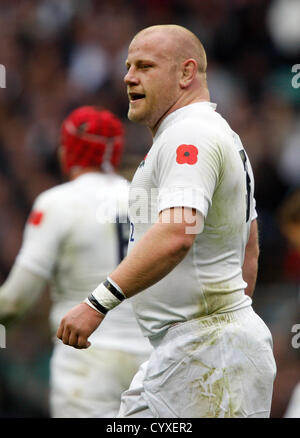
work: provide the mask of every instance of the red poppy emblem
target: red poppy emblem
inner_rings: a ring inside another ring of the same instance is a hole
[[[176,162],[179,164],[186,164],[184,163],[191,165],[195,164],[197,162],[198,150],[194,145],[189,145],[183,144],[179,146],[178,145],[176,152],[177,153]]]
[[[28,219],[29,224],[36,226],[40,225],[40,224],[42,221],[44,214],[43,212],[39,211],[32,211],[31,216],[30,214],[29,221]]]

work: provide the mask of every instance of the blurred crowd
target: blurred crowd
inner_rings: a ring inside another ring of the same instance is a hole
[[[208,56],[208,81],[212,101],[218,104],[218,109],[240,136],[252,163],[256,182],[255,193],[259,218],[261,252],[258,282],[254,305],[273,330],[276,357],[278,361],[278,376],[275,388],[272,416],[280,417],[283,413],[293,386],[300,377],[300,350],[293,350],[290,343],[292,325],[300,322],[297,286],[300,281],[300,256],[292,256],[292,250],[281,234],[277,218],[277,211],[286,196],[300,186],[300,79],[296,75],[300,68],[300,1],[294,0],[138,0],[0,0],[0,62],[6,69],[6,88],[0,88],[0,284],[5,280],[21,245],[23,228],[33,201],[40,192],[62,182],[56,157],[62,119],[77,105],[92,104],[108,108],[122,118],[126,126],[127,145],[122,171],[130,178],[134,167],[143,157],[151,145],[151,137],[146,129],[127,121],[128,102],[123,79],[128,44],[136,32],[149,25],[171,23],[183,25],[194,32],[202,41]],[[10,330],[7,337],[8,348],[0,350],[0,416],[47,416],[47,367],[51,343],[45,322],[48,308],[47,298],[43,298],[19,326]]]

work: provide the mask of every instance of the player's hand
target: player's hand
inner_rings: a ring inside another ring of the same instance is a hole
[[[75,348],[80,349],[88,348],[91,344],[88,340],[89,336],[93,333],[100,324],[104,317],[104,316],[85,303],[80,303],[68,312],[63,318],[57,331],[57,336],[64,344],[72,346]]]

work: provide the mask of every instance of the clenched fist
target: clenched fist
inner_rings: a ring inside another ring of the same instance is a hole
[[[75,348],[80,349],[88,348],[91,344],[88,340],[89,336],[93,333],[103,320],[104,316],[85,303],[80,303],[68,312],[63,318],[57,331],[57,336],[64,344],[72,346]]]

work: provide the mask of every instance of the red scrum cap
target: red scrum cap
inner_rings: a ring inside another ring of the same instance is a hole
[[[72,168],[77,167],[83,167],[98,166],[104,169],[111,167],[115,168],[118,166],[122,153],[124,145],[124,131],[122,123],[114,114],[107,110],[101,110],[91,106],[82,106],[71,112],[67,118],[62,122],[61,132],[62,164],[64,172],[69,173]]]

